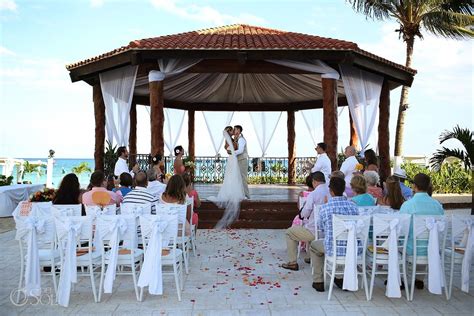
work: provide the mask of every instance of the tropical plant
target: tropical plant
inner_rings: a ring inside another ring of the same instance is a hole
[[[448,158],[452,157],[460,159],[463,163],[466,170],[473,168],[474,156],[474,132],[466,128],[462,128],[457,125],[452,131],[446,130],[441,134],[439,139],[441,144],[448,140],[452,139],[456,139],[463,145],[464,149],[450,149],[444,146],[436,152],[430,160],[430,164],[434,170],[439,171],[443,162]]]
[[[285,173],[287,172],[287,168],[280,162],[278,162],[272,165],[271,166],[271,171],[280,175],[280,174]]]
[[[76,166],[75,165],[72,169],[72,172],[79,176],[84,173],[89,173],[92,171],[87,162],[81,162],[81,163]]]
[[[40,177],[43,175],[44,175],[44,166],[40,164],[38,164],[30,163],[29,161],[25,161],[23,164],[22,168],[21,179],[23,180],[25,174],[28,174],[37,173],[37,176]]]
[[[13,176],[6,177],[5,175],[0,175],[0,186],[4,186],[11,185],[11,184],[13,180]]]
[[[115,164],[118,158],[116,151],[117,149],[117,145],[113,146],[109,141],[106,141],[107,146],[106,147],[104,157],[104,172],[106,175],[113,174],[114,170]]]
[[[370,18],[382,20],[389,19],[394,19],[398,22],[399,27],[396,31],[406,44],[406,56],[405,67],[411,67],[415,40],[416,37],[423,38],[422,31],[423,30],[441,37],[457,39],[474,37],[474,33],[471,27],[474,23],[474,19],[472,15],[474,8],[471,0],[346,0],[353,5],[354,11],[361,12]],[[395,147],[394,156],[402,156],[403,135],[405,118],[408,103],[409,87],[403,86],[400,99],[395,140]]]

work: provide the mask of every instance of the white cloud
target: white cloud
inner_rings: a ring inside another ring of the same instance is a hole
[[[178,16],[185,19],[201,22],[211,23],[215,25],[220,25],[240,23],[259,24],[265,24],[265,20],[263,18],[247,13],[242,13],[236,16],[223,13],[209,6],[201,6],[193,4],[187,5],[178,3],[178,1],[172,0],[151,0],[152,5],[156,8]]]
[[[9,56],[15,56],[15,53],[12,51],[2,46],[0,46],[0,55]]]
[[[103,6],[104,2],[104,0],[90,0],[90,6],[95,8]]]
[[[0,0],[0,11],[3,10],[12,11],[16,11],[17,9],[17,5],[14,0]]]

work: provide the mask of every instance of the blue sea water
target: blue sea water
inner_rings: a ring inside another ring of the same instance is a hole
[[[53,175],[53,187],[56,188],[58,187],[60,183],[62,178],[67,174],[72,172],[72,168],[78,165],[83,162],[86,162],[91,170],[94,170],[94,159],[66,159],[54,158]],[[43,167],[45,168],[41,168],[42,174],[40,175],[36,172],[24,175],[23,181],[29,181],[34,184],[46,184],[46,166]],[[88,185],[90,176],[91,173],[87,172],[80,175],[78,175],[81,187],[85,187]],[[48,159],[34,158],[20,158],[26,161],[34,162],[39,161],[46,163]],[[14,178],[14,183],[16,180],[17,169],[15,167],[12,174]],[[0,175],[2,170],[0,166]]]

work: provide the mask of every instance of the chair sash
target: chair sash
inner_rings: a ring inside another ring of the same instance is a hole
[[[163,295],[162,262],[162,256],[161,252],[164,245],[162,232],[163,233],[168,225],[168,221],[162,220],[161,216],[152,216],[145,219],[149,221],[149,225],[151,229],[151,236],[145,253],[143,266],[139,276],[138,285],[140,287],[148,286],[149,293],[155,295]],[[144,225],[142,225],[142,234],[145,234],[144,229]],[[168,241],[164,242],[168,245]]]
[[[357,270],[357,258],[358,254],[357,243],[357,235],[361,232],[365,225],[363,220],[358,220],[356,221],[344,221],[344,227],[348,230],[347,241],[347,246],[346,251],[344,272],[343,289],[346,289],[350,291],[358,291]],[[336,252],[336,249],[332,250]]]
[[[27,241],[26,268],[25,275],[25,296],[35,296],[37,297],[41,295],[41,282],[37,238],[37,234],[44,234],[46,230],[45,224],[47,220],[33,216],[29,216],[17,221],[17,239],[21,241],[28,234]]]
[[[110,244],[109,261],[108,263],[104,281],[104,293],[112,293],[113,283],[115,279],[116,275],[116,270],[118,258],[119,243],[122,235],[126,233],[128,227],[126,222],[124,218],[120,217],[112,217],[110,221],[105,221],[100,223],[99,227],[101,238],[104,238],[105,236],[110,234]],[[99,223],[101,220],[99,216],[98,221]]]
[[[430,217],[425,220],[426,226],[429,230],[428,251],[428,289],[430,293],[437,294],[442,294],[442,288],[444,285],[444,272],[441,264],[441,260],[439,246],[439,233],[444,231],[445,227],[445,222],[441,220],[442,221],[437,221],[433,218]]]
[[[55,221],[58,234],[58,239],[62,240],[67,233],[64,261],[61,268],[57,300],[58,304],[65,307],[68,307],[70,298],[71,287],[71,283],[77,283],[77,252],[76,254],[77,239],[81,232],[82,223],[73,221],[67,217],[63,223],[60,219]]]
[[[465,226],[465,235],[467,232],[467,238],[465,251],[462,262],[461,275],[462,284],[461,285],[461,290],[464,292],[469,292],[469,287],[470,269],[472,261],[474,242],[473,226],[474,224],[471,219],[464,220]]]
[[[388,277],[386,291],[386,296],[394,298],[400,298],[401,294],[400,285],[401,285],[399,263],[398,238],[400,233],[401,227],[399,219],[395,218],[390,221],[389,226],[390,231],[388,239]]]

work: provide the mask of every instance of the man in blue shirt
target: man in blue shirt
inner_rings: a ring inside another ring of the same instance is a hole
[[[411,199],[403,203],[400,209],[400,214],[423,215],[444,215],[444,211],[442,205],[437,201],[429,196],[428,191],[431,185],[430,177],[427,175],[419,172],[414,178],[413,189],[415,193]],[[413,221],[410,228],[409,238],[407,242],[407,255],[413,255]],[[424,285],[422,280],[415,280],[415,284],[418,289],[423,289]],[[425,248],[417,250],[417,255],[427,256]]]
[[[407,180],[406,172],[402,169],[397,169],[399,170],[395,170],[393,176],[397,178],[399,180],[401,192],[402,194],[406,201],[407,200],[411,199],[413,195],[413,191],[407,186],[406,186],[404,182]]]
[[[313,263],[313,288],[320,292],[324,292],[323,270],[325,254],[329,255],[333,255],[333,214],[340,215],[358,215],[358,209],[356,205],[343,196],[345,189],[345,180],[337,177],[331,177],[329,187],[331,197],[327,203],[321,206],[318,221],[318,228],[324,232],[325,236],[324,240],[315,240],[311,242],[310,247],[311,262]],[[337,255],[344,256],[346,251],[341,247],[337,247]],[[342,288],[343,280],[341,279],[335,279],[334,283],[340,288]],[[342,241],[338,241],[338,243],[346,243]],[[345,244],[337,244],[341,246]]]

